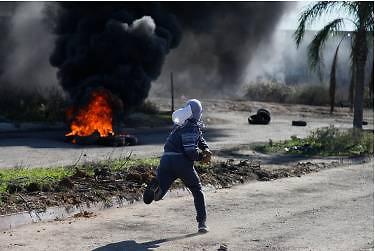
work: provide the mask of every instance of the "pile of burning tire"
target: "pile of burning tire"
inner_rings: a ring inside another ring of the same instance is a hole
[[[96,132],[88,136],[80,136],[74,135],[70,136],[66,136],[66,142],[70,142],[79,145],[98,145],[115,147],[128,146],[132,146],[137,144],[138,143],[138,139],[134,135],[126,134],[122,134],[114,135],[116,134],[105,136],[100,136],[100,134]]]

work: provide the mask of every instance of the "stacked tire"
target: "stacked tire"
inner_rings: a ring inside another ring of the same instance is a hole
[[[258,124],[265,125],[270,123],[271,119],[271,115],[269,111],[265,109],[258,109],[257,113],[255,115],[251,115],[248,119],[248,123],[251,124]]]

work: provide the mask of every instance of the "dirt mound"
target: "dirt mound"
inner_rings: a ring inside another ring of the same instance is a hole
[[[146,185],[155,175],[155,166],[133,166],[126,170],[122,170],[116,171],[104,166],[95,167],[92,175],[78,168],[72,176],[62,178],[60,181],[48,185],[33,183],[28,184],[25,188],[13,183],[8,184],[8,193],[4,194],[0,208],[0,215],[18,212],[34,210],[42,211],[51,206],[68,206],[80,204],[89,204],[95,202],[104,201],[109,203],[114,196],[131,201],[140,200]],[[310,163],[312,162],[299,163],[290,167],[270,170],[261,167],[260,161],[249,161],[249,160],[237,162],[231,159],[225,162],[221,162],[213,163],[210,167],[197,165],[196,169],[200,176],[203,185],[209,185],[219,188],[227,188],[251,180],[267,181],[280,178],[298,176],[323,169],[336,166],[339,164],[334,162],[329,164],[323,163]],[[177,188],[183,186],[181,182],[176,182],[172,188]]]

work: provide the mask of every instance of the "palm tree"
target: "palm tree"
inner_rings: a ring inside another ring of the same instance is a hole
[[[338,18],[330,22],[319,31],[318,31],[308,48],[308,59],[312,69],[316,69],[319,64],[321,57],[321,50],[328,38],[333,34],[337,34],[342,27],[345,20],[348,20],[354,24],[355,29],[352,33],[353,37],[352,58],[352,72],[355,72],[355,76],[353,76],[354,84],[354,113],[353,124],[354,128],[362,128],[363,112],[364,83],[365,77],[365,67],[368,53],[367,34],[369,31],[373,31],[374,23],[373,15],[374,7],[374,2],[351,2],[321,1],[315,3],[301,13],[299,20],[299,25],[294,34],[297,46],[300,45],[304,36],[306,26],[310,25],[325,13],[334,11],[340,9],[344,9],[348,14],[348,16],[353,16],[353,19],[346,17]]]

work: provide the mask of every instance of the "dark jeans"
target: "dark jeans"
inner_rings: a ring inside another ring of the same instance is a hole
[[[196,219],[199,223],[206,220],[206,212],[204,196],[203,192],[199,177],[193,166],[194,162],[190,160],[185,156],[181,154],[182,155],[166,155],[162,156],[160,161],[160,165],[157,171],[157,178],[159,182],[160,186],[161,192],[159,199],[163,198],[169,189],[172,184],[177,178],[181,179],[186,187],[191,191],[194,198],[194,203],[196,210],[197,214]]]

